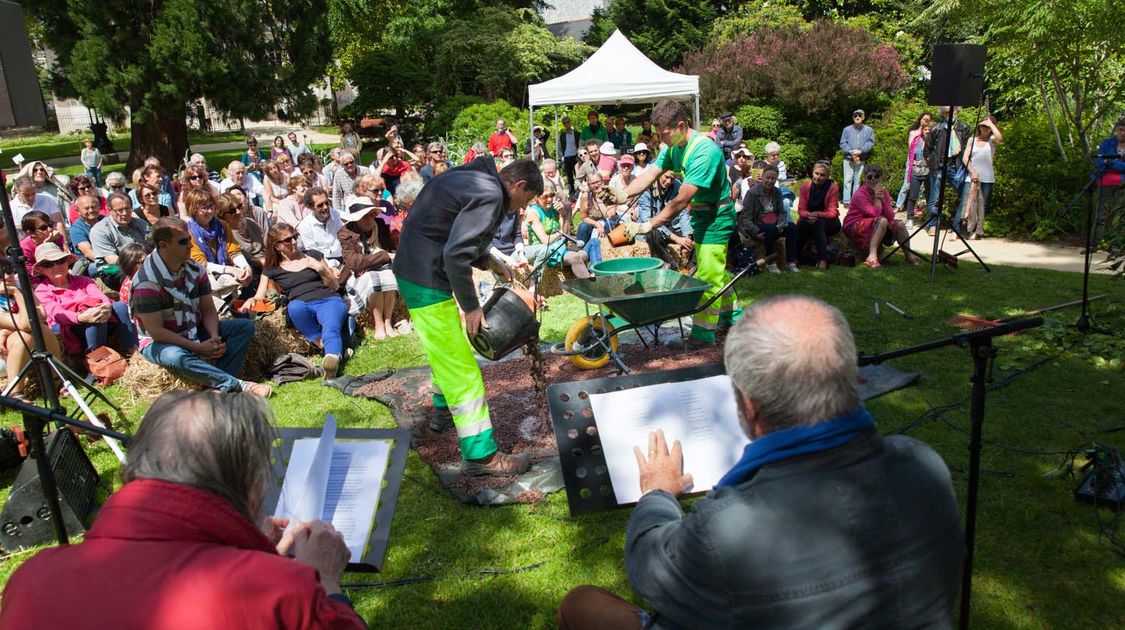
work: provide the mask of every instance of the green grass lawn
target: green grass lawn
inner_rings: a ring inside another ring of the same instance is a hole
[[[55,135],[47,135],[0,140],[0,147],[3,151],[0,160],[6,168],[11,165],[11,157],[21,152],[27,161],[42,160],[64,157],[78,157],[83,146],[83,141],[86,135]],[[231,132],[213,132],[209,133],[189,132],[188,139],[190,145],[235,142],[242,142],[247,135],[232,130]],[[131,135],[122,135],[111,135],[111,139],[118,151],[128,151]]]
[[[1097,441],[1123,447],[1125,433],[1103,433],[1103,429],[1122,425],[1125,406],[1125,342],[1099,337],[1084,338],[1061,325],[1076,318],[1075,310],[1054,314],[1048,327],[998,342],[995,382],[1012,379],[1008,385],[989,394],[984,432],[973,609],[974,628],[1038,628],[1121,627],[1125,624],[1125,562],[1099,540],[1094,509],[1073,499],[1076,479],[1044,476],[1059,467],[1065,451]],[[623,542],[628,509],[571,519],[562,491],[539,505],[482,508],[463,505],[442,489],[429,469],[411,453],[382,576],[345,575],[349,595],[371,627],[550,628],[557,603],[567,590],[582,583],[598,584],[633,598],[623,572]],[[1082,281],[1078,274],[998,267],[990,276],[969,263],[956,272],[939,270],[937,283],[928,282],[928,268],[908,269],[900,264],[877,271],[860,268],[750,278],[739,287],[745,300],[794,291],[818,296],[842,309],[852,325],[860,350],[873,353],[946,337],[958,331],[944,322],[959,311],[993,318],[1078,298]],[[955,487],[963,503],[966,486],[969,377],[972,362],[966,350],[950,347],[893,361],[892,366],[922,374],[917,385],[868,402],[884,433],[905,427],[935,408],[951,407],[937,418],[918,423],[908,433],[932,445],[952,468]],[[313,381],[280,386],[272,400],[279,426],[318,426],[329,411],[335,413],[342,427],[390,427],[394,423],[387,409],[378,403],[344,396]],[[414,335],[380,342],[367,341],[346,369],[352,374],[423,363],[423,353]],[[1125,330],[1122,282],[1103,276],[1092,277],[1092,291],[1112,294],[1093,308],[1099,324]],[[574,297],[553,298],[545,319],[544,338],[557,341],[583,307]],[[116,461],[103,443],[87,448],[107,485],[118,486]],[[885,308],[877,319],[871,304],[878,297],[907,309],[915,317],[907,321]],[[106,390],[116,400],[123,401],[134,423],[143,411],[119,386]],[[23,553],[0,562],[3,581],[28,555]],[[0,482],[1,501],[16,473],[10,471]],[[8,413],[5,425],[19,420]]]

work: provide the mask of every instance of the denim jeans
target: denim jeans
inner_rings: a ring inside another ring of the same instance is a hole
[[[589,266],[602,261],[601,248],[601,244],[600,240],[597,236],[593,226],[584,221],[579,224],[576,233],[576,238],[585,242],[583,249],[587,254],[589,259]],[[607,234],[618,221],[616,218],[614,220],[604,219],[600,221]]]
[[[941,189],[945,179],[952,175],[956,165],[951,164],[946,166],[947,177],[943,177],[940,167],[932,170],[929,176],[928,207],[926,226],[928,228],[937,226],[938,208],[937,206],[940,195]]]
[[[116,336],[118,343],[118,348],[122,350],[130,350],[136,348],[138,344],[138,339],[135,325],[129,314],[128,307],[124,302],[112,302],[112,317],[105,322],[90,324],[79,324],[75,326],[76,331],[85,343],[84,349],[88,351],[106,345],[108,337],[111,332]]]
[[[341,296],[333,296],[308,302],[299,300],[288,302],[288,317],[297,329],[311,342],[321,340],[325,354],[334,354],[342,357],[348,310],[348,306]]]
[[[236,377],[242,367],[248,346],[254,334],[254,324],[248,319],[219,320],[219,337],[226,345],[226,353],[213,364],[184,348],[170,344],[153,342],[141,350],[142,355],[149,361],[173,371],[185,379],[202,384],[224,392],[234,392],[241,391],[241,383]],[[199,331],[201,341],[210,338],[206,330],[201,327]]]
[[[910,183],[910,171],[908,168],[904,168],[904,178],[895,202],[895,208],[903,208],[906,201]]]
[[[843,205],[849,205],[853,187],[858,188],[862,183],[862,171],[865,165],[864,162],[855,163],[846,155],[843,161],[843,179],[841,184],[842,198]]]
[[[102,185],[101,174],[101,169],[96,167],[86,167],[84,173],[94,181],[94,186],[98,187]]]
[[[757,224],[758,229],[764,240],[765,251],[767,256],[775,253],[777,240],[784,237],[786,244],[786,262],[796,262],[798,258],[797,235],[796,224],[789,223],[784,226],[761,224]],[[779,261],[774,261],[775,264]]]
[[[819,219],[813,222],[802,218],[797,224],[797,230],[799,247],[803,248],[810,235],[814,240],[818,261],[828,261],[827,247],[828,243],[828,237],[841,232],[841,221],[837,219]]]
[[[962,228],[961,224],[964,205],[972,184],[971,179],[967,178],[962,186],[960,193],[960,199],[956,208],[953,221],[953,225],[955,230],[960,233]],[[987,212],[988,202],[993,183],[989,182],[979,182],[981,194],[982,208],[982,214]]]

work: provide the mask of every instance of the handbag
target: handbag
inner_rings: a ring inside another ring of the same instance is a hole
[[[119,380],[125,373],[127,366],[125,359],[116,351],[108,346],[101,346],[89,352],[86,356],[86,362],[89,373],[94,376],[98,383],[103,386],[107,386]]]
[[[912,166],[912,175],[918,178],[927,177],[930,173],[930,169],[924,160],[916,159]]]

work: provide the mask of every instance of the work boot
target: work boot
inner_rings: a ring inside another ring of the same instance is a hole
[[[529,469],[531,464],[529,453],[511,454],[496,451],[490,457],[474,460],[462,460],[461,469],[462,474],[469,477],[490,476],[511,476],[521,474]]]
[[[432,431],[439,433],[446,431],[454,426],[452,414],[449,407],[435,406],[429,422],[429,426]]]
[[[667,343],[666,346],[669,350],[676,351],[687,351],[707,348],[715,345],[715,342],[707,342],[689,336],[685,339],[676,339]]]

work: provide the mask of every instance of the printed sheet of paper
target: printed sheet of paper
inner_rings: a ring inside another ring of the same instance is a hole
[[[634,503],[640,499],[639,473],[633,447],[638,445],[647,457],[649,433],[662,428],[670,448],[677,439],[683,446],[685,472],[693,474],[695,491],[709,490],[739,460],[749,440],[740,427],[733,390],[728,376],[720,375],[692,381],[660,384],[589,396],[617,502],[622,505]]]
[[[391,442],[386,440],[336,441],[335,418],[329,413],[321,437],[298,439],[294,443],[275,514],[278,518],[289,518],[293,527],[297,522],[320,519],[331,523],[342,534],[351,553],[351,562],[359,564],[372,527],[384,476],[388,467]]]

